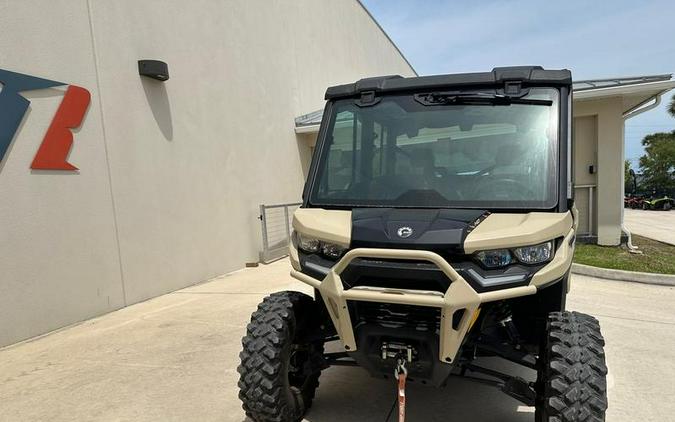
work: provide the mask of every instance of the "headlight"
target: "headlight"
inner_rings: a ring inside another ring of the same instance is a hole
[[[512,250],[506,249],[480,251],[475,254],[475,258],[486,268],[497,268],[504,267],[510,264],[517,262],[530,265],[543,263],[549,261],[553,255],[553,242],[549,241],[541,244],[516,248]]]
[[[303,251],[309,253],[316,253],[320,252],[328,258],[333,259],[339,259],[346,251],[348,249],[337,244],[322,241],[318,239],[306,236],[298,232],[294,232],[293,239],[296,246]]]
[[[297,241],[298,248],[306,252],[315,253],[319,251],[321,247],[321,242],[317,239],[308,237],[297,232],[295,232]]]
[[[328,243],[322,243],[322,253],[329,258],[333,259],[337,259],[341,257],[345,252],[346,248],[336,244]]]
[[[495,268],[502,267],[508,265],[512,262],[512,258],[510,253],[508,249],[502,249],[498,250],[483,251],[479,252],[474,256],[486,267],[489,268]]]
[[[553,242],[549,241],[538,245],[522,247],[514,249],[514,254],[519,261],[525,264],[537,264],[545,262],[552,258]]]

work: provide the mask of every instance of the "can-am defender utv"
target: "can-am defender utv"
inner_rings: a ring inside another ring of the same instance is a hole
[[[494,378],[494,385],[529,406],[536,406],[536,421],[603,421],[607,405],[604,342],[596,318],[565,310],[577,222],[571,187],[571,73],[567,70],[545,70],[540,67],[509,67],[481,73],[405,78],[392,76],[364,79],[352,84],[330,87],[326,93],[327,102],[300,210],[293,215],[292,276],[314,288],[314,298],[298,292],[280,292],[265,298],[253,314],[242,344],[239,388],[245,412],[255,421],[297,421],[310,407],[321,371],[332,365],[359,365],[375,376],[392,378],[396,367],[404,363],[410,380],[441,387],[455,376]],[[534,382],[478,366],[476,357],[497,356],[538,371]],[[338,340],[342,351],[325,353],[324,343]]]

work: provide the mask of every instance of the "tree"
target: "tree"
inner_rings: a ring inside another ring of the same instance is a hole
[[[643,185],[650,190],[655,190],[660,193],[665,191],[670,192],[675,189],[675,129],[671,132],[657,133],[648,135],[642,140],[642,144],[645,148],[646,154],[641,157],[639,163],[643,176]]]
[[[675,117],[675,95],[672,96],[671,101],[668,108],[668,113],[673,117]]]
[[[634,179],[631,173],[631,164],[630,160],[625,160],[624,165],[624,188],[626,193],[629,193],[634,192],[635,188],[634,183]]]

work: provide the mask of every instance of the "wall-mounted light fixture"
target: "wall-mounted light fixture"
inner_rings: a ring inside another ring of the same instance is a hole
[[[144,76],[164,82],[169,79],[168,65],[164,62],[156,60],[138,60],[139,74],[142,76]]]

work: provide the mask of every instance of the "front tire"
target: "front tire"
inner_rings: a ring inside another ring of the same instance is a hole
[[[315,302],[310,296],[297,292],[287,291],[273,294],[265,298],[251,317],[251,321],[248,325],[246,336],[242,339],[243,349],[240,354],[241,363],[238,368],[240,379],[238,385],[240,389],[239,396],[247,416],[257,422],[284,422],[299,421],[310,407],[314,397],[323,363],[323,341],[306,341],[315,328]]]
[[[607,370],[604,353],[604,342],[598,321],[591,316],[576,312],[554,312],[549,314],[546,331],[546,336],[540,356],[540,366],[537,379],[538,393],[536,407],[536,422],[605,422],[605,412],[607,408],[607,391],[606,380]]]

